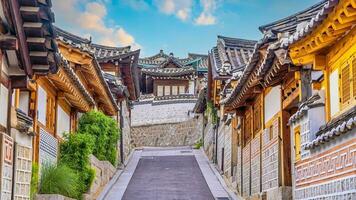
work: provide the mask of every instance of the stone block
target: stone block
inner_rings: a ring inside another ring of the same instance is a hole
[[[292,200],[292,187],[286,186],[283,186],[279,187],[273,188],[267,191],[266,194],[267,200]]]
[[[64,195],[54,194],[37,194],[36,196],[36,200],[76,200],[68,197],[62,196]]]

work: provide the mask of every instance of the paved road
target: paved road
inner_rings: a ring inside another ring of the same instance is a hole
[[[135,171],[123,196],[123,200],[180,200],[215,200],[206,182],[194,156],[149,156],[141,158]]]
[[[231,192],[228,194],[226,186],[219,174],[206,157],[202,151],[189,148],[180,147],[178,148],[145,148],[141,150],[134,151],[127,165],[123,171],[118,171],[119,178],[115,180],[112,184],[108,184],[107,188],[100,196],[99,200],[118,200],[122,199],[127,200],[212,200],[216,199],[223,200],[229,199],[229,196],[234,197],[231,199],[237,199]]]

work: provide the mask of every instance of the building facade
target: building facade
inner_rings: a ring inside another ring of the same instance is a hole
[[[198,124],[202,123],[201,118],[197,119],[193,111],[198,95],[199,90],[203,87],[207,69],[207,55],[189,54],[187,58],[180,58],[174,57],[173,53],[167,55],[161,50],[159,53],[153,56],[139,59],[139,68],[141,92],[142,94],[139,100],[133,103],[131,127],[132,137],[132,145],[137,147],[146,146],[183,146],[192,145],[200,139],[201,135],[201,128]]]
[[[356,199],[356,176],[355,153],[356,145],[356,131],[355,126],[356,106],[356,31],[355,26],[356,20],[350,12],[354,13],[356,9],[356,2],[345,0],[341,1],[328,1],[318,15],[319,16],[303,26],[303,29],[291,36],[290,55],[294,64],[302,68],[306,68],[311,71],[312,81],[303,83],[302,87],[307,88],[312,92],[309,98],[300,105],[297,112],[290,118],[292,147],[293,184],[294,199],[317,199],[321,198],[332,199]],[[303,77],[303,74],[297,75]]]
[[[354,143],[354,132],[353,122],[354,116],[353,85],[353,27],[355,23],[350,14],[354,4],[348,1],[322,1],[300,12],[272,23],[259,27],[264,36],[252,49],[246,62],[238,76],[231,76],[220,82],[214,82],[215,67],[209,67],[209,77],[207,98],[209,102],[206,113],[208,120],[204,133],[204,148],[208,155],[222,172],[228,184],[244,198],[273,199],[316,199],[321,198],[352,199],[355,168],[351,160]],[[215,55],[229,58],[230,52],[221,55],[216,47]],[[211,66],[222,63],[220,58],[211,61]],[[229,62],[225,63],[226,68],[220,71],[226,74],[230,68]]]

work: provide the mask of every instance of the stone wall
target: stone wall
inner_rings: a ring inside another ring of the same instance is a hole
[[[87,200],[92,200],[96,199],[102,190],[104,186],[108,183],[113,176],[116,171],[116,168],[108,161],[102,161],[98,160],[95,156],[91,155],[90,156],[89,158],[91,167],[95,169],[95,177],[92,185],[91,186],[89,191],[84,195],[84,199]]]
[[[130,113],[125,100],[122,104],[123,125],[122,130],[123,144],[123,148],[124,160],[127,160],[129,155],[131,151],[131,130],[130,125],[131,127],[130,120]]]
[[[206,154],[209,159],[209,160],[213,161],[214,157],[214,148],[215,142],[214,144],[215,135],[215,131],[214,126],[211,122],[211,120],[209,116],[208,122],[205,127],[204,132],[204,141],[203,139],[204,145],[204,150]]]
[[[153,146],[157,147],[176,146],[188,146],[192,145],[198,141],[202,137],[203,121],[203,116],[197,116],[187,121],[176,123],[171,123],[151,125],[141,126],[135,126],[131,128],[131,135],[132,143],[131,143],[134,147]]]

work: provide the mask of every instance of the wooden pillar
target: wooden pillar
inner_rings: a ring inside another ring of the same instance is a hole
[[[281,178],[281,185],[284,186],[292,186],[291,165],[291,150],[290,131],[290,126],[288,126],[288,121],[290,117],[290,114],[286,111],[282,111],[281,122],[281,150]]]

